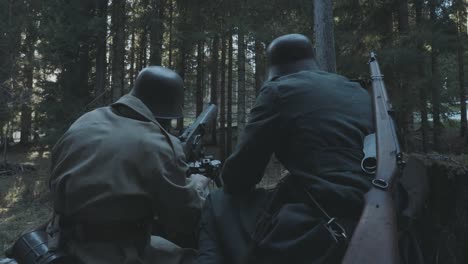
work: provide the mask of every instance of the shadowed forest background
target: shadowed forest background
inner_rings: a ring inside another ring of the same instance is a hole
[[[95,108],[109,104],[131,90],[136,76],[141,69],[150,65],[161,65],[176,70],[185,81],[185,120],[178,120],[178,130],[188,125],[209,101],[219,105],[217,141],[219,158],[223,160],[234,148],[238,132],[245,126],[248,114],[265,79],[266,66],[265,49],[274,38],[287,33],[299,33],[309,36],[314,43],[318,55],[333,54],[318,59],[321,67],[353,79],[368,80],[370,76],[367,63],[369,51],[376,51],[394,107],[401,147],[408,153],[422,153],[428,167],[441,169],[442,179],[435,175],[436,196],[432,196],[435,216],[455,195],[459,204],[453,205],[455,215],[445,214],[443,219],[435,218],[440,238],[428,249],[441,249],[441,254],[454,261],[441,263],[462,263],[468,248],[442,249],[451,244],[467,245],[468,229],[463,221],[450,222],[449,218],[455,216],[468,220],[466,209],[468,194],[463,190],[452,192],[455,187],[468,186],[467,76],[468,72],[468,6],[465,0],[208,0],[0,0],[0,141],[5,165],[7,160],[20,163],[35,162],[37,169],[34,173],[21,167],[19,174],[10,176],[11,167],[0,167],[0,225],[0,251],[25,227],[41,221],[51,209],[47,207],[47,167],[50,147],[80,115]]]

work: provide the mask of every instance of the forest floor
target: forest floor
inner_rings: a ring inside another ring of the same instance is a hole
[[[20,147],[15,147],[7,153],[7,160],[9,163],[28,164],[33,165],[36,170],[32,171],[26,170],[14,175],[4,175],[0,174],[0,258],[4,256],[4,252],[17,238],[24,231],[39,225],[47,221],[51,214],[52,210],[48,188],[48,184],[50,164],[50,153],[48,148],[46,147],[28,149]],[[282,168],[279,162],[273,159],[267,168],[266,174],[262,181],[261,185],[267,187],[273,186],[276,181],[281,174]]]
[[[441,155],[433,153],[431,154],[418,154],[417,158],[424,161],[427,167],[431,184],[430,197],[427,204],[427,211],[429,215],[426,222],[426,233],[436,233],[439,241],[446,241],[451,245],[449,250],[440,249],[440,244],[434,244],[433,239],[428,239],[428,244],[424,246],[426,252],[440,252],[448,257],[456,256],[460,259],[467,259],[460,245],[468,245],[468,228],[465,220],[468,220],[468,191],[468,155]],[[17,147],[8,151],[7,160],[11,163],[23,163],[34,164],[35,171],[26,170],[15,175],[8,176],[0,173],[0,258],[4,255],[4,251],[12,244],[21,233],[48,220],[52,210],[48,188],[50,160],[50,153],[48,147],[36,147],[29,149]],[[264,187],[272,187],[284,173],[284,167],[273,157],[260,184]],[[468,263],[456,261],[455,263]]]
[[[8,152],[6,160],[10,163],[30,164],[35,167],[35,171],[27,170],[14,175],[8,175],[4,174],[0,175],[0,257],[4,255],[4,251],[10,246],[23,231],[39,225],[47,220],[52,211],[48,192],[49,158],[50,153],[46,147],[27,149],[20,147],[15,147]]]

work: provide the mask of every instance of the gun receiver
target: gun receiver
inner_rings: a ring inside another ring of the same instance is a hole
[[[374,112],[374,117],[376,132],[377,158],[376,178],[372,181],[373,186],[368,192],[365,197],[365,205],[359,222],[357,226],[347,251],[343,260],[344,264],[372,263],[393,264],[399,263],[399,258],[397,234],[396,219],[393,199],[391,195],[394,183],[399,171],[402,158],[396,133],[394,122],[391,115],[393,110],[389,100],[377,60],[374,52],[371,52],[369,61],[372,83],[372,97]]]
[[[218,187],[222,185],[218,176],[221,165],[221,161],[213,159],[213,157],[205,155],[203,138],[211,129],[215,129],[217,114],[217,105],[210,103],[196,119],[182,134],[179,138],[181,140],[186,158],[189,164],[189,173],[192,174],[197,173],[202,174],[214,180]]]

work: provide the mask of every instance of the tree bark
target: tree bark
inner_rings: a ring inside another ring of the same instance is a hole
[[[211,84],[210,99],[211,103],[218,105],[218,78],[219,56],[219,36],[216,32],[215,34],[212,43],[212,52],[211,73]],[[217,141],[216,136],[216,130],[217,129],[213,129],[212,134],[212,141],[215,145]],[[216,128],[217,120],[215,120],[214,123],[214,127]]]
[[[148,31],[147,27],[145,26],[142,31],[139,37],[139,46],[138,44],[139,52],[137,64],[137,70],[138,72],[142,70],[143,68],[147,66],[147,59]]]
[[[18,17],[22,16],[21,12],[23,8],[24,2],[22,1],[16,1],[10,0],[3,3],[0,9],[0,23],[4,25],[5,27],[0,34],[0,127],[8,121],[12,115],[8,104],[11,99],[11,95],[12,91],[6,82],[13,80],[17,68],[13,66],[19,55],[19,49],[21,45],[21,22]]]
[[[132,28],[131,33],[130,48],[130,52],[129,56],[130,62],[129,75],[130,89],[133,89],[135,78],[136,80],[135,71],[135,57],[136,43],[135,39],[136,37],[136,32],[135,25],[133,25]]]
[[[440,119],[440,82],[438,74],[438,65],[437,61],[438,53],[437,47],[435,42],[435,38],[436,16],[436,0],[430,0],[430,18],[432,30],[432,35],[431,42],[432,46],[431,53],[431,63],[432,77],[431,81],[432,105],[433,123],[434,125],[433,130],[434,130],[433,137],[434,150],[440,151],[440,136],[442,125]]]
[[[125,8],[126,1],[122,0],[114,0],[112,5],[112,18],[111,16],[112,23],[111,30],[113,38],[112,39],[112,75],[111,79],[112,87],[112,97],[114,101],[122,96],[124,92],[124,79],[125,75],[124,71],[125,67],[125,28],[126,6]]]
[[[97,0],[97,16],[99,20],[99,29],[96,41],[96,67],[95,90],[95,96],[99,96],[105,92],[107,65],[107,12],[108,0]],[[104,100],[99,100],[100,104],[104,104]]]
[[[220,94],[220,117],[219,115],[220,123],[220,130],[219,128],[220,134],[219,138],[220,158],[223,162],[226,157],[226,139],[225,126],[226,122],[225,117],[226,113],[225,112],[225,102],[226,96],[225,92],[226,92],[225,86],[226,82],[226,36],[223,36],[221,43],[221,64],[220,71],[221,75]]]
[[[466,16],[466,12],[465,8],[461,5],[461,9],[457,11],[458,15],[458,34],[457,38],[458,42],[458,59],[459,81],[459,90],[460,110],[461,114],[460,129],[460,136],[463,137],[465,136],[467,128],[467,113],[466,102],[467,98],[466,97],[465,83],[464,68],[464,39],[463,24]]]
[[[177,24],[178,30],[180,33],[180,38],[177,45],[178,46],[179,54],[177,61],[177,65],[176,67],[178,73],[185,82],[187,81],[185,77],[186,70],[187,66],[187,57],[189,53],[189,45],[187,35],[189,33],[187,29],[188,27],[186,19],[180,19]],[[182,132],[184,124],[184,118],[180,118],[177,122],[177,130]],[[187,17],[187,10],[182,6],[179,11],[181,17]],[[187,92],[184,93],[187,99]],[[186,92],[188,88],[184,88]],[[187,102],[187,100],[184,101]]]
[[[147,57],[148,35],[150,21],[149,14],[148,9],[149,11],[149,0],[141,0],[139,3],[140,9],[144,10],[140,18],[139,25],[139,34],[137,34],[138,40],[138,47],[136,67],[136,73],[140,72],[143,68],[147,66]]]
[[[255,91],[256,95],[258,95],[262,86],[265,76],[265,70],[266,72],[264,60],[265,62],[265,55],[264,53],[265,49],[262,42],[256,38],[255,43]]]
[[[165,0],[152,0],[150,26],[150,65],[161,65],[162,61],[162,51],[164,28],[164,16]]]
[[[37,1],[30,1],[30,5],[28,9],[29,13],[27,24],[25,44],[26,56],[26,61],[24,67],[24,74],[25,82],[21,98],[21,131],[20,144],[25,145],[29,143],[29,136],[31,135],[32,121],[32,110],[31,106],[32,100],[34,72],[35,56],[34,57],[35,50],[35,46],[37,39],[37,30],[35,25],[37,21],[36,13],[38,10],[36,9]]]
[[[172,1],[173,0],[169,0],[169,40],[168,48],[169,52],[168,57],[168,67],[171,68],[172,68],[173,60],[173,21],[174,5]]]
[[[409,18],[408,13],[409,15],[408,8],[408,0],[399,0],[399,20],[398,27],[400,34],[401,32],[405,33],[408,31],[409,27]]]
[[[426,85],[420,85],[418,90],[419,94],[419,104],[421,119],[421,128],[422,144],[423,152],[427,153],[428,149],[428,119],[427,100],[427,96]],[[423,26],[422,21],[422,14],[423,0],[415,0],[416,27],[420,28]],[[425,77],[424,70],[424,62],[420,62],[422,63],[418,63],[418,76]],[[417,47],[422,57],[425,51],[424,50],[423,41],[420,39],[418,39]]]
[[[397,127],[404,151],[409,151],[409,142],[407,136],[410,130],[413,126],[413,110],[410,103],[411,94],[411,90],[408,84],[408,77],[404,71],[398,70],[396,75],[397,82],[397,95],[395,96],[398,101],[400,101],[400,106],[397,110]],[[398,18],[399,48],[404,49],[408,43],[406,40],[409,29],[408,6],[408,0],[399,0]]]
[[[227,117],[226,148],[226,156],[230,155],[232,152],[232,106],[233,88],[232,83],[233,85],[233,44],[232,33],[231,31],[228,35],[228,76],[227,99]]]
[[[245,71],[245,64],[246,60],[245,53],[245,34],[244,30],[243,25],[240,25],[238,33],[238,61],[237,59],[238,67],[238,76],[237,109],[237,114],[238,136],[240,133],[244,128],[246,123],[246,94]]]
[[[317,62],[320,68],[325,71],[335,73],[336,71],[336,59],[334,39],[333,18],[333,4],[332,0],[314,0],[314,31],[316,52],[316,56]]]
[[[204,51],[203,53],[204,47],[204,43],[203,39],[202,39],[198,41],[197,48],[197,78],[196,83],[197,81],[196,88],[196,116],[200,115],[203,109],[203,90],[204,92],[203,85],[203,69]]]

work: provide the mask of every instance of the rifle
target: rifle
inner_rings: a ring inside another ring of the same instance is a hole
[[[217,113],[217,105],[210,103],[196,119],[182,134],[179,138],[182,143],[184,152],[189,165],[189,175],[197,173],[202,174],[214,180],[217,186],[222,186],[221,179],[218,177],[222,163],[218,160],[214,160],[212,156],[208,156],[205,152],[203,138],[210,130],[215,128]]]
[[[399,253],[398,248],[396,215],[392,195],[393,187],[397,176],[403,163],[398,141],[394,122],[392,118],[393,109],[388,97],[381,72],[374,52],[371,52],[369,64],[371,73],[372,87],[372,97],[374,112],[374,117],[376,132],[377,158],[376,178],[372,181],[373,186],[368,192],[365,197],[365,205],[359,222],[356,228],[342,263],[347,264],[377,263],[386,264],[395,264],[399,263]]]

